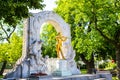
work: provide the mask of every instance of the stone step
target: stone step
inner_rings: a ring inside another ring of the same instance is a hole
[[[97,79],[93,79],[96,80],[106,80],[106,78],[99,78]]]

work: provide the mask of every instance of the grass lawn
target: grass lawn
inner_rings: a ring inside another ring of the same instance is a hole
[[[0,76],[0,78],[3,78],[3,76]]]
[[[81,69],[80,72],[81,70],[81,74],[86,74],[87,73],[86,69]]]
[[[112,80],[118,80],[117,77],[112,77]]]

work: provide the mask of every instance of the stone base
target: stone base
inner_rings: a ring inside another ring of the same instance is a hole
[[[55,76],[57,77],[52,77],[52,80],[112,80],[112,75],[110,73],[104,74],[103,72],[104,77],[102,76],[99,75],[101,74],[87,74],[75,75],[67,76],[61,77],[59,77]],[[108,77],[109,77],[109,78],[108,79]]]
[[[69,76],[73,74],[69,71],[71,70],[68,70],[68,68],[67,64],[68,64],[66,60],[58,60],[60,59],[56,60],[56,70],[51,74],[54,76],[61,76],[59,77],[64,76]]]
[[[72,75],[70,71],[55,71],[54,73],[53,71],[53,76],[68,76]]]
[[[18,79],[14,78],[2,79],[0,79],[1,80],[112,80],[112,75],[109,73],[103,74],[105,73],[102,74],[103,73],[99,74],[85,74],[77,75],[65,76],[61,77],[55,76],[39,76],[35,78],[34,77],[32,78],[21,78],[23,79],[17,78]],[[101,76],[101,74],[104,75],[105,76]]]

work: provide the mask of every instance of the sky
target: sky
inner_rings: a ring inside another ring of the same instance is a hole
[[[43,4],[45,4],[46,5],[44,9],[42,10],[45,11],[52,11],[54,7],[55,9],[56,6],[55,1],[57,0],[44,0]],[[29,11],[35,13],[40,12],[40,10],[31,10]]]
[[[56,7],[55,1],[57,0],[44,0],[44,4],[46,4],[46,8],[45,6],[44,10],[54,10],[52,9]]]

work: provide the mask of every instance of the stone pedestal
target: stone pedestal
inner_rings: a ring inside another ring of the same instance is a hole
[[[65,60],[57,60],[56,63],[56,70],[53,72],[53,76],[69,76],[73,74],[69,71],[71,70],[68,70],[67,63],[67,61]]]

